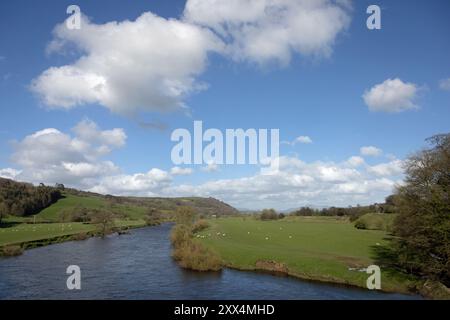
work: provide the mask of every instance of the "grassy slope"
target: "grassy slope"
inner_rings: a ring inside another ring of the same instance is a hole
[[[190,198],[114,198],[122,201],[111,201],[106,198],[99,195],[83,193],[77,195],[66,191],[63,198],[34,216],[23,217],[11,216],[3,220],[9,227],[2,226],[0,229],[0,247],[9,244],[18,244],[23,242],[46,239],[64,235],[69,235],[93,230],[96,226],[77,223],[69,223],[61,224],[61,213],[66,209],[82,207],[93,209],[104,209],[117,214],[120,219],[115,220],[115,226],[120,227],[135,227],[144,226],[145,222],[144,218],[149,208],[157,208],[160,212],[169,214],[176,210],[179,205],[189,205],[194,207],[196,211],[204,214],[213,212],[230,213],[236,212],[235,209],[215,199],[194,197]],[[71,228],[66,227],[62,228],[63,225],[71,225]]]
[[[111,205],[105,198],[93,196],[88,197],[84,196],[77,196],[69,194],[51,206],[41,211],[36,217],[37,220],[45,220],[55,222],[59,221],[59,217],[62,210],[70,208],[84,207],[91,209],[106,209],[116,213],[124,215],[124,220],[139,220],[142,222],[146,212],[146,208],[142,206],[137,206],[122,204],[117,204]]]
[[[49,207],[43,210],[38,214],[36,215],[36,219],[39,219],[53,221],[59,221],[59,213],[64,209],[71,208],[79,206],[89,208],[91,209],[96,208],[106,208],[106,201],[99,197],[88,197],[78,196],[67,194],[65,197]]]
[[[373,263],[371,247],[385,243],[384,238],[386,234],[382,231],[358,230],[349,222],[332,218],[316,218],[304,217],[277,221],[260,221],[249,218],[231,218],[211,220],[211,228],[201,233],[207,237],[200,240],[217,251],[229,266],[244,269],[255,269],[255,263],[259,260],[271,260],[283,263],[287,265],[291,274],[302,278],[343,283],[362,287],[366,287],[367,273],[349,270],[349,267],[356,268],[367,267]],[[382,271],[382,286],[383,290],[406,292],[409,282],[406,278],[397,273]]]
[[[117,213],[121,213],[127,216],[122,219],[115,221],[115,226],[120,227],[134,227],[146,225],[143,219],[145,212],[145,208],[136,206],[126,205],[115,205],[111,207],[104,198],[92,196],[88,197],[84,196],[77,196],[68,194],[56,203],[45,209],[35,216],[36,224],[26,224],[21,222],[27,221],[30,222],[34,220],[34,217],[9,217],[3,221],[12,223],[12,226],[7,228],[0,228],[0,246],[31,241],[40,240],[60,236],[92,231],[96,228],[94,225],[79,223],[59,223],[60,219],[60,214],[64,209],[71,208],[75,208],[80,206],[93,209],[108,208]],[[43,221],[51,222],[53,223],[38,223]]]

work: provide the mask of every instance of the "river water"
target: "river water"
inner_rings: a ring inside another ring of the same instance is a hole
[[[130,235],[114,235],[104,239],[96,238],[75,242],[69,242],[28,250],[22,256],[7,258],[0,258],[0,299],[417,299],[420,297],[397,294],[390,294],[305,281],[292,278],[259,273],[238,271],[226,269],[218,273],[201,273],[183,270],[170,257],[171,250],[169,238],[170,223],[159,226],[132,230]],[[81,290],[68,290],[66,284],[67,277],[66,268],[70,265],[78,265],[81,270]]]

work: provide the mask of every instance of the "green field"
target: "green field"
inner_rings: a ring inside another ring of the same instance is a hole
[[[68,194],[65,197],[49,207],[43,210],[38,214],[36,216],[37,221],[41,220],[48,221],[57,222],[59,221],[61,212],[65,209],[81,207],[92,209],[107,209],[115,213],[124,215],[125,218],[134,219],[142,219],[146,212],[146,208],[142,206],[137,206],[122,204],[112,204],[104,198],[95,196],[79,196]]]
[[[40,240],[56,237],[92,231],[95,229],[95,225],[90,225],[79,223],[48,223],[46,224],[20,224],[5,228],[0,228],[0,246],[25,242]]]
[[[22,243],[88,232],[95,230],[95,226],[91,224],[85,224],[78,222],[71,222],[61,223],[61,213],[66,209],[81,207],[92,209],[107,209],[122,216],[120,219],[116,219],[114,223],[115,227],[137,227],[145,225],[144,217],[146,208],[141,206],[137,206],[118,204],[112,205],[104,198],[93,196],[88,197],[68,194],[57,202],[34,216],[24,217],[11,216],[3,220],[7,226],[0,227],[0,246]]]
[[[345,219],[329,217],[291,217],[276,221],[262,221],[249,218],[236,218],[214,219],[209,220],[211,227],[198,235],[197,239],[220,254],[227,266],[245,270],[255,270],[257,261],[274,261],[284,264],[288,269],[289,274],[306,279],[326,281],[365,287],[368,274],[359,270],[373,264],[374,258],[373,246],[386,245],[386,235],[385,231],[365,230],[358,230],[349,222]],[[382,289],[387,291],[408,292],[408,287],[413,284],[411,280],[398,273],[382,269]]]
[[[113,213],[115,218],[114,225],[119,228],[145,226],[149,209],[156,209],[162,216],[161,221],[173,219],[173,214],[179,206],[191,206],[199,214],[227,214],[236,213],[237,210],[215,199],[194,197],[184,198],[146,198],[124,197],[106,197],[101,195],[73,190],[65,190],[61,199],[34,215],[22,216],[10,215],[3,219],[0,228],[0,247],[13,244],[22,245],[27,242],[41,240],[93,231],[96,226],[77,222],[69,223],[71,214],[81,209],[85,212],[90,210],[95,213],[94,209]],[[20,184],[20,183],[8,181],[9,184]]]

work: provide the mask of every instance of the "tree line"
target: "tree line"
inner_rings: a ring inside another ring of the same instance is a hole
[[[36,187],[31,184],[17,182],[7,179],[0,178],[0,221],[1,223],[1,218],[7,215],[22,216],[26,216],[39,213],[43,209],[54,203],[62,197],[60,189],[43,185]]]
[[[394,265],[408,272],[425,278],[439,281],[449,287],[450,283],[450,155],[450,134],[440,134],[427,139],[430,147],[418,152],[407,159],[405,166],[405,180],[403,185],[397,188],[394,199],[396,209],[398,214],[394,222],[394,236],[390,250],[390,257]]]

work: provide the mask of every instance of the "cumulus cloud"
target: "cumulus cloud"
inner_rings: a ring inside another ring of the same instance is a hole
[[[107,176],[103,177],[95,186],[89,189],[90,191],[106,194],[108,194],[138,196],[153,196],[161,194],[163,188],[168,187],[172,180],[172,176],[166,171],[156,168],[154,168],[145,173],[140,173],[129,175],[124,174]]]
[[[297,137],[294,141],[294,144],[298,143],[305,144],[311,144],[313,142],[311,138],[308,136],[301,136]]]
[[[283,208],[310,205],[328,206],[333,205],[343,206],[369,203],[379,201],[392,192],[395,185],[402,182],[402,162],[397,159],[371,166],[367,165],[362,157],[354,156],[340,163],[330,161],[326,162],[320,161],[306,162],[296,157],[283,156],[278,158],[279,168],[268,174],[259,172],[253,175],[232,179],[211,180],[196,185],[176,183],[174,177],[193,173],[191,168],[174,167],[167,171],[159,168],[153,168],[146,172],[126,174],[111,161],[103,158],[113,150],[125,144],[126,135],[120,128],[103,130],[90,120],[83,120],[74,127],[71,135],[52,128],[43,129],[27,136],[14,144],[15,151],[11,159],[18,168],[0,169],[0,176],[28,182],[52,184],[57,182],[85,190],[107,194],[137,196],[210,196],[218,198],[238,207],[260,208],[267,207]],[[203,169],[210,171],[218,168],[213,162]]]
[[[360,153],[365,156],[373,156],[375,157],[381,155],[383,151],[380,149],[374,146],[364,146],[360,148]]]
[[[378,176],[393,176],[397,175],[402,174],[403,170],[403,161],[397,159],[388,163],[384,163],[372,166],[368,168],[368,171]]]
[[[16,172],[14,178],[37,183],[41,182],[48,183],[64,182],[72,185],[87,186],[90,179],[95,179],[100,176],[113,174],[118,172],[119,168],[110,161],[102,160],[102,157],[108,154],[114,149],[123,146],[126,140],[126,135],[122,128],[102,131],[93,121],[83,120],[72,129],[75,134],[73,137],[54,128],[47,128],[26,136],[23,140],[13,142],[14,152],[11,158],[14,163],[23,170]]]
[[[350,22],[350,8],[347,1],[323,0],[285,0],[281,1],[265,0],[188,0],[183,15],[180,19],[166,19],[149,12],[144,13],[134,21],[125,21],[96,24],[83,15],[81,30],[69,30],[63,22],[55,27],[52,40],[47,49],[48,53],[78,52],[78,59],[69,64],[50,67],[33,80],[30,88],[48,108],[69,109],[82,105],[98,104],[122,115],[133,116],[140,112],[168,112],[185,108],[185,100],[188,95],[204,89],[208,86],[198,81],[198,76],[206,69],[209,52],[217,52],[236,61],[250,61],[262,64],[273,61],[283,65],[288,64],[294,52],[306,56],[330,56],[338,35],[346,30]]]
[[[194,195],[216,197],[228,202],[237,207],[254,208],[274,207],[279,208],[295,207],[305,205],[317,205],[322,206],[339,205],[343,206],[370,203],[381,201],[392,192],[395,185],[401,182],[401,178],[389,176],[389,172],[398,175],[396,170],[382,172],[378,169],[369,170],[364,167],[359,169],[348,167],[348,161],[341,163],[316,161],[308,163],[294,157],[283,156],[279,158],[280,169],[269,175],[259,173],[252,176],[233,179],[224,179],[213,181],[209,181],[199,185],[193,185],[185,184],[172,186],[164,190],[165,193],[175,194],[181,196]]]
[[[387,79],[382,83],[374,86],[363,94],[363,98],[370,111],[396,113],[412,109],[417,109],[418,107],[415,103],[419,89],[417,85],[412,83],[406,83],[398,78],[393,79]]]
[[[329,56],[338,35],[347,29],[350,22],[348,2],[341,1],[323,0],[312,1],[308,0],[285,0],[281,1],[265,0],[187,0],[183,19],[210,28],[223,38],[227,43],[226,52],[236,61],[250,61],[262,64],[272,61],[285,65],[291,60],[292,53],[299,53],[306,56]]]
[[[80,105],[97,103],[117,113],[131,115],[141,111],[157,111],[164,112],[176,110],[185,107],[184,99],[188,94],[203,89],[204,85],[196,80],[196,76],[202,73],[206,65],[208,51],[221,51],[221,42],[207,29],[174,19],[165,19],[148,12],[143,14],[134,21],[111,22],[103,24],[96,24],[83,17],[82,28],[78,30],[68,30],[63,22],[54,29],[54,39],[47,48],[51,52],[63,52],[67,48],[78,48],[81,57],[71,64],[47,69],[31,83],[31,89],[40,96],[44,104],[51,108],[69,109]]]
[[[450,78],[446,78],[448,79],[442,79],[439,83],[440,90],[441,89],[446,91],[450,91]]]
[[[219,166],[215,163],[214,162],[210,162],[205,166],[200,169],[205,172],[214,172],[219,170]]]
[[[191,175],[193,172],[194,171],[190,168],[183,168],[175,166],[176,167],[171,168],[170,173],[175,176],[178,175]]]
[[[312,139],[308,136],[300,136],[296,138],[291,142],[292,141],[283,141],[280,143],[293,146],[299,143],[302,144],[309,144],[313,143]]]
[[[353,167],[357,167],[365,164],[365,160],[362,157],[358,156],[351,156],[346,162],[349,166]]]

